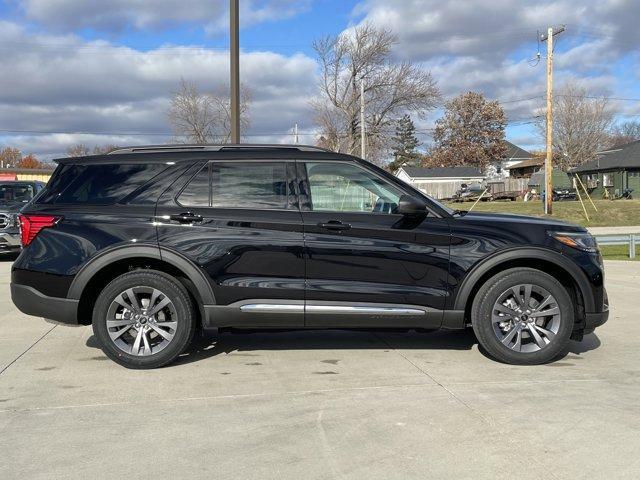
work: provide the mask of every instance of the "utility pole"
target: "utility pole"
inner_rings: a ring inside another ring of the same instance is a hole
[[[552,173],[553,171],[553,37],[561,33],[565,30],[565,26],[557,28],[549,27],[546,35],[541,36],[540,41],[547,41],[547,99],[546,122],[546,149],[545,172],[545,195],[544,210],[545,214],[552,215],[553,185]]]
[[[294,129],[294,144],[298,144],[299,142],[298,128],[298,124],[296,123],[295,122]]]
[[[230,76],[231,98],[231,143],[236,144],[240,144],[240,87],[239,64],[239,0],[230,0]]]
[[[366,138],[365,115],[365,101],[364,92],[365,94],[364,78],[361,78],[360,83],[360,108],[361,140],[361,158],[366,160]]]

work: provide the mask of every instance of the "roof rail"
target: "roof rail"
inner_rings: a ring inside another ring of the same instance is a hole
[[[307,152],[315,151],[322,152],[329,152],[329,150],[319,147],[304,145],[266,144],[220,144],[216,145],[210,144],[205,145],[187,144],[171,144],[167,145],[134,146],[118,148],[109,152],[108,155],[117,154],[146,153],[173,152],[204,151],[222,151],[261,150],[295,150]]]

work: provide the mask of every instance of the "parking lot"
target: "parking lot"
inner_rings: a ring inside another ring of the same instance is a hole
[[[487,360],[469,333],[398,334],[331,331],[236,335],[227,334],[200,341],[200,348],[169,367],[152,371],[130,371],[108,361],[97,347],[90,327],[66,328],[20,314],[12,305],[9,294],[10,261],[0,264],[0,479],[27,478],[289,478],[294,479],[345,478],[537,478],[640,478],[640,323],[637,312],[640,276],[640,263],[608,262],[607,283],[612,306],[610,322],[580,343],[572,343],[570,353],[553,364],[536,367],[515,367]]]

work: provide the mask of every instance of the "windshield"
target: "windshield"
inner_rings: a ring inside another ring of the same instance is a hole
[[[28,202],[34,197],[34,186],[29,184],[7,183],[2,183],[0,186],[0,202],[8,203],[17,202]]]

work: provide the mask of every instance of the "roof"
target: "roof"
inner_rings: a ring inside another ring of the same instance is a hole
[[[532,158],[510,166],[506,168],[510,170],[514,169],[530,167],[540,166],[544,165],[546,159],[542,158]]]
[[[481,170],[475,167],[445,167],[433,168],[411,167],[402,167],[402,169],[406,174],[412,178],[453,178],[457,177],[466,178],[484,178],[484,175]]]
[[[506,140],[504,142],[507,148],[507,152],[505,156],[506,160],[521,159],[530,159],[534,156],[529,152],[510,142]]]
[[[572,172],[602,171],[635,168],[640,168],[640,141],[635,141],[614,149],[601,152],[596,159],[586,163],[573,169]]]

